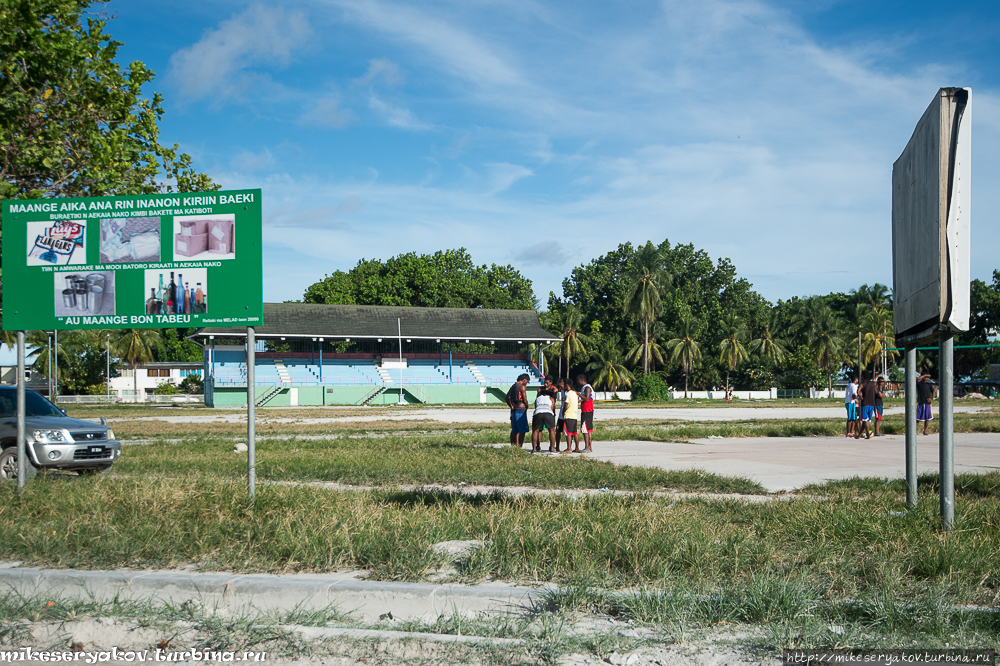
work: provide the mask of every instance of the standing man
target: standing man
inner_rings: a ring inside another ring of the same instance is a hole
[[[872,436],[872,432],[869,428],[869,423],[874,419],[876,398],[876,385],[871,379],[871,374],[868,370],[863,372],[864,383],[861,386],[858,396],[861,410],[861,419],[858,429],[855,434],[855,438],[859,438],[862,436],[861,427],[864,431],[864,438],[869,440]]]
[[[847,413],[847,426],[846,437],[853,437],[858,417],[857,402],[856,400],[858,387],[857,384],[858,380],[856,376],[852,377],[846,388],[845,397],[845,406]]]
[[[550,453],[554,452],[555,445],[554,392],[551,388],[551,378],[546,378],[544,386],[539,390],[535,401],[532,419],[532,446],[534,452],[539,452],[543,432],[548,430],[549,448]]]
[[[564,430],[564,418],[566,407],[567,380],[560,378],[556,380],[555,386],[558,390],[558,394],[560,406],[556,423],[555,446],[555,450],[557,453],[560,449],[560,444],[563,428]],[[567,450],[570,447],[567,441]]]
[[[928,435],[928,425],[932,418],[932,402],[934,397],[935,389],[934,385],[930,383],[930,373],[924,368],[917,380],[917,403],[916,422],[923,421],[923,435]]]
[[[579,392],[581,404],[580,409],[581,414],[580,421],[580,432],[583,434],[585,442],[585,452],[592,452],[592,436],[594,425],[594,391],[591,385],[587,381],[585,373],[577,376],[577,385],[580,387]]]
[[[510,409],[511,431],[511,446],[523,447],[525,434],[529,431],[527,416],[527,402],[525,389],[530,377],[526,374],[521,374],[506,395],[506,401]]]
[[[568,379],[564,382],[566,390],[564,401],[563,420],[563,431],[567,439],[567,452],[580,453],[577,431],[577,424],[579,416],[579,396],[577,392],[573,390]]]
[[[884,389],[883,380],[880,376],[876,383],[875,394],[875,407],[874,424],[875,436],[878,437],[882,436],[881,430],[881,426],[883,415],[883,400],[885,396]]]

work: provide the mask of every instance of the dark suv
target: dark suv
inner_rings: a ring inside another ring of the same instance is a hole
[[[109,469],[122,453],[120,443],[114,439],[114,432],[105,425],[72,418],[36,391],[28,389],[25,393],[25,430],[28,459],[32,467],[42,470],[76,471],[81,474],[101,472]],[[0,386],[0,481],[17,478],[17,455],[16,386]]]

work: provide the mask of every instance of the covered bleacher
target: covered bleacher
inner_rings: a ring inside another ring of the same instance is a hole
[[[264,323],[256,327],[254,381],[258,404],[270,406],[421,403],[479,403],[502,402],[506,389],[524,372],[539,383],[544,370],[540,350],[559,339],[542,328],[534,310],[503,310],[334,305],[292,303],[264,303]],[[246,327],[201,328],[190,337],[205,347],[206,404],[224,406],[246,404]]]

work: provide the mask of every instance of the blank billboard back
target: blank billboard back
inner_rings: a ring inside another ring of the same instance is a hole
[[[956,332],[968,330],[970,302],[971,100],[971,90],[967,88],[941,88],[921,117],[906,147],[893,166],[892,199],[894,327],[898,343],[910,345],[930,340],[944,330]]]

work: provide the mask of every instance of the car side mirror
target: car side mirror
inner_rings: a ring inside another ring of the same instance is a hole
[[[66,416],[68,416],[68,413],[66,409],[64,408],[60,408],[59,411],[60,411]]]
[[[101,415],[100,420],[101,424],[105,426],[107,425],[107,421],[106,417],[102,416]]]

